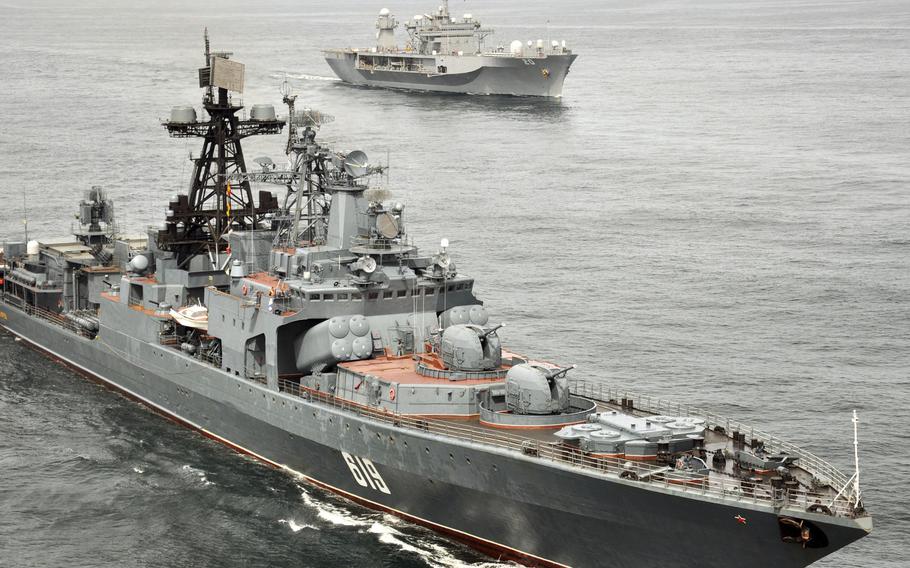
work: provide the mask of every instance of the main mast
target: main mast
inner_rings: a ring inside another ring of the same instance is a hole
[[[211,52],[206,29],[205,36],[205,66],[199,69],[199,86],[204,89],[203,108],[210,118],[204,122],[197,121],[194,108],[177,106],[164,126],[173,138],[199,137],[203,139],[202,152],[195,159],[189,195],[180,195],[170,205],[164,228],[158,234],[158,248],[176,253],[179,267],[183,267],[195,256],[208,255],[213,268],[221,268],[221,256],[228,247],[226,235],[235,229],[258,229],[267,213],[278,208],[277,200],[268,192],[260,192],[258,205],[254,199],[249,181],[243,178],[231,181],[231,175],[247,173],[240,139],[254,135],[279,133],[285,124],[276,117],[273,106],[253,105],[250,119],[242,120],[236,115],[243,107],[232,100],[228,92],[243,93],[244,65],[230,59],[231,52]]]

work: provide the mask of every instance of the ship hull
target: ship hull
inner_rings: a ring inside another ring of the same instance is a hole
[[[272,465],[299,474],[311,482],[364,505],[389,512],[447,534],[493,555],[533,565],[609,566],[728,567],[734,550],[738,567],[765,566],[795,567],[806,565],[865,535],[870,528],[857,521],[806,514],[828,538],[827,547],[814,549],[780,541],[777,514],[745,502],[735,506],[702,498],[675,495],[624,480],[609,480],[538,459],[381,423],[322,404],[275,392],[260,385],[204,365],[172,349],[137,341],[127,349],[114,348],[116,332],[103,328],[95,340],[86,339],[0,302],[0,325],[52,357],[191,428]]]
[[[358,64],[359,53],[346,50],[329,50],[324,52],[327,63],[341,80],[354,85],[410,90],[473,94],[554,97],[561,97],[566,76],[577,55],[571,54],[550,55],[535,58],[476,56],[435,56],[430,66],[435,69],[442,65],[447,71],[443,73],[425,73],[374,68],[369,70]]]

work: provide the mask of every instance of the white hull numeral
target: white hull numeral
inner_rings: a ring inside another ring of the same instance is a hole
[[[363,487],[368,487],[386,494],[390,494],[390,490],[375,466],[369,459],[353,456],[345,452],[341,452],[343,457],[351,472],[356,483]]]

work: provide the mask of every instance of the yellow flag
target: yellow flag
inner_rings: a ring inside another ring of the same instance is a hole
[[[232,212],[231,201],[231,187],[229,183],[227,183],[226,187],[227,207],[226,209],[228,217],[230,217]]]

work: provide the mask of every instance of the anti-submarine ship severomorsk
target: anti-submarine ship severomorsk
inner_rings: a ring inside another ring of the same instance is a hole
[[[403,49],[396,40],[395,29],[399,23],[386,7],[381,10],[376,23],[376,46],[362,48],[328,49],[323,51],[326,61],[340,79],[351,84],[386,88],[490,95],[494,94],[528,96],[561,97],[564,81],[576,56],[563,41],[537,39],[525,45],[519,40],[513,41],[508,48],[501,45],[491,50],[485,49],[484,41],[493,33],[470,14],[466,14],[459,20],[449,14],[448,0],[443,3],[433,14],[416,15],[404,25],[409,37]]]
[[[51,357],[208,436],[356,502],[431,527],[499,557],[545,566],[727,567],[734,553],[736,567],[802,567],[870,533],[873,521],[862,505],[858,473],[848,476],[814,454],[733,420],[696,408],[632,394],[594,380],[573,378],[577,371],[507,351],[469,277],[457,271],[444,241],[436,254],[422,254],[405,235],[405,207],[366,182],[383,167],[370,165],[362,151],[336,152],[316,141],[316,131],[330,116],[295,108],[295,96],[285,91],[288,119],[278,118],[273,105],[253,105],[247,118],[229,93],[243,90],[243,66],[223,52],[211,53],[206,38],[205,65],[199,72],[205,113],[201,120],[193,107],[175,107],[164,126],[172,136],[202,138],[189,192],[172,198],[164,223],[139,238],[117,234],[112,205],[102,189],[93,187],[80,204],[75,239],[5,243],[0,325]],[[247,171],[240,143],[246,136],[279,133],[287,127],[287,168],[260,158],[258,171]],[[252,183],[285,185],[284,196],[251,190]]]

